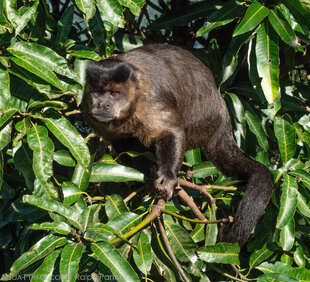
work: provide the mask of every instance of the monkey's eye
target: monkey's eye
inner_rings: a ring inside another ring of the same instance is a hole
[[[120,94],[120,91],[112,90],[111,92],[110,90],[110,95],[114,97]]]

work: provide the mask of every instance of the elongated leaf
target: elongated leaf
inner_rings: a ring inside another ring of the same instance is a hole
[[[31,69],[26,68],[30,71],[41,77],[46,80],[44,75],[40,76],[41,73],[45,73],[45,69],[48,69],[50,73],[54,72],[72,79],[78,82],[79,79],[76,73],[68,68],[66,60],[51,49],[45,46],[33,43],[18,41],[11,45],[8,49],[9,52],[18,58],[25,61],[25,63]]]
[[[71,227],[67,224],[64,222],[46,222],[39,224],[35,223],[29,226],[28,229],[37,230],[42,230],[53,231],[60,234],[65,235],[69,234],[71,231]]]
[[[256,50],[257,68],[258,74],[262,79],[261,84],[266,100],[270,103],[274,103],[275,99],[279,96],[279,52],[278,37],[274,30],[270,26],[269,21],[261,25],[257,31]]]
[[[291,26],[281,14],[280,10],[276,7],[271,11],[268,16],[268,20],[269,20],[273,28],[279,35],[283,41],[289,45],[297,50],[302,52],[303,50],[294,31]]]
[[[97,2],[97,5],[101,15],[101,18],[105,21],[107,21],[118,27],[123,27],[125,22],[124,19],[123,12],[122,8],[117,0],[104,0],[106,1],[101,1]]]
[[[216,167],[212,162],[207,161],[193,166],[193,171],[195,171],[195,173],[193,176],[196,178],[202,178],[207,177],[216,174],[220,173],[219,172],[219,171]]]
[[[82,137],[74,127],[65,117],[58,115],[50,115],[43,120],[48,128],[62,144],[68,148],[73,156],[74,156],[80,165],[87,171],[90,160],[90,154],[88,148],[85,143],[84,139]]]
[[[192,149],[185,152],[185,156],[186,160],[187,163],[192,165],[196,164],[201,163],[201,153],[200,148],[194,148],[196,149]]]
[[[72,178],[72,182],[82,191],[84,191],[87,189],[89,182],[90,176],[91,174],[92,162],[90,162],[87,168],[88,169],[85,169],[78,163],[75,168]]]
[[[218,232],[218,228],[217,224],[207,224],[206,230],[205,241],[205,246],[212,246],[216,244]],[[208,210],[206,213],[208,219],[211,220],[216,220],[215,214],[216,210],[216,206],[214,204],[214,213],[211,206],[208,206]]]
[[[281,186],[282,191],[281,196],[279,213],[278,215],[276,228],[283,228],[293,217],[296,209],[297,203],[297,193],[298,185],[294,178],[286,174],[284,174],[284,181],[282,185]]]
[[[64,150],[60,150],[56,152],[54,152],[53,157],[54,160],[61,165],[65,166],[74,167],[75,167],[76,163],[72,156],[68,151]]]
[[[8,71],[0,67],[0,87],[1,91],[0,108],[0,113],[2,113],[6,110],[8,109],[10,102],[11,95],[10,92],[10,81]]]
[[[91,60],[95,61],[99,61],[102,60],[102,56],[101,58],[96,52],[89,50],[69,50],[68,53],[78,58]]]
[[[41,266],[34,272],[32,277],[31,280],[33,282],[40,282],[45,281],[43,282],[48,282],[52,281],[52,275],[54,271],[55,265],[55,263],[61,251],[62,250],[58,249],[56,250],[55,250],[45,258]],[[42,280],[43,278],[44,276],[44,280]]]
[[[138,16],[141,9],[144,5],[146,1],[147,0],[119,0],[119,3],[124,6],[129,8],[132,13],[136,16]]]
[[[82,230],[82,226],[80,222],[80,215],[75,209],[71,207],[61,203],[54,200],[42,198],[43,197],[39,197],[32,195],[25,195],[23,198],[23,202],[40,208],[44,210],[58,214],[66,218],[75,227]]]
[[[0,153],[0,192],[3,190],[1,190],[3,183],[3,176],[4,168],[3,155],[1,150]]]
[[[65,43],[68,38],[69,33],[72,26],[73,21],[74,9],[74,5],[71,6],[69,6],[62,15],[59,21],[58,20],[58,25],[56,39],[55,38],[57,46],[60,43]]]
[[[295,153],[296,149],[296,137],[295,130],[294,126],[284,119],[278,116],[276,116],[274,122],[274,130],[276,138],[277,138],[280,151],[281,155],[282,162],[285,163],[293,157]]]
[[[92,18],[96,12],[95,0],[74,0],[77,6],[81,12],[83,12],[88,19]]]
[[[297,190],[297,203],[298,209],[301,213],[307,217],[310,217],[310,202],[307,203],[307,199],[300,193]]]
[[[100,243],[94,243],[91,245],[91,249],[99,260],[109,268],[117,281],[141,281],[131,266],[121,255],[118,250],[116,250],[114,246],[106,242],[102,242]]]
[[[239,259],[239,254],[240,248],[238,244],[220,243],[217,244],[213,246],[209,246],[200,248],[198,252],[199,258],[204,261],[209,263],[218,262],[216,263],[240,264]]]
[[[107,225],[111,227],[115,230],[121,234],[125,234],[127,232],[132,228],[136,226],[140,223],[142,218],[144,215],[145,214],[139,215],[134,213],[128,212],[126,213],[124,213],[118,216],[112,220],[108,221]]]
[[[268,142],[267,137],[265,133],[261,124],[261,122],[257,116],[253,113],[247,110],[245,113],[245,118],[250,129],[255,135],[257,139],[258,143],[264,150],[264,151],[268,151],[269,145],[268,147]]]
[[[11,139],[12,126],[12,122],[8,124],[1,130],[0,131],[0,151],[2,150],[10,143]]]
[[[288,223],[288,224],[283,227],[280,233],[280,245],[281,245],[283,250],[286,251],[290,251],[292,248],[294,244],[295,238],[295,222],[293,217]]]
[[[105,224],[101,223],[91,223],[87,228],[87,230],[84,236],[85,239],[95,242],[104,241],[108,241],[115,237],[115,235],[116,231],[111,227]]]
[[[254,1],[249,7],[247,10],[245,15],[243,19],[236,29],[234,33],[234,37],[235,36],[245,33],[254,29],[258,24],[262,22],[265,17],[267,16],[270,11],[269,9],[265,7],[257,1]]]
[[[274,252],[274,250],[275,246],[267,243],[265,243],[262,248],[261,248],[257,250],[253,253],[251,254],[249,262],[250,268],[251,269],[257,266],[265,260],[269,258]]]
[[[196,244],[187,232],[180,226],[175,224],[171,224],[166,221],[165,222],[165,226],[168,238],[174,252],[177,258],[182,262],[191,262],[193,265],[197,260],[198,259],[196,254],[197,246]]]
[[[196,36],[201,36],[209,32],[215,28],[226,24],[234,20],[243,14],[244,10],[245,10],[245,6],[239,2],[234,0],[232,0],[226,3],[225,3],[221,9],[217,10],[210,15],[211,16],[207,18],[207,22],[205,26],[204,26],[198,30]]]
[[[303,170],[299,169],[297,170],[293,171],[292,170],[289,174],[297,177],[302,183],[303,184],[308,188],[310,189],[310,174]]]
[[[150,271],[153,261],[153,255],[151,247],[148,236],[145,232],[146,231],[142,230],[137,244],[137,250],[133,248],[133,256],[135,263],[141,272],[146,276],[148,275],[146,274]]]
[[[291,266],[281,262],[275,262],[268,263],[270,262],[264,262],[256,268],[265,273],[272,273],[285,274],[299,281],[301,281],[305,282],[310,281],[310,271],[307,269],[302,267],[300,268],[295,268]],[[296,281],[295,280],[291,280],[294,281]]]
[[[204,18],[223,5],[221,1],[203,2],[198,3],[194,3],[183,9],[179,11],[174,11],[174,13],[167,15],[163,15],[154,21],[149,25],[148,29],[152,30],[161,29],[169,29],[176,26],[182,26],[187,24],[193,20],[201,18]]]
[[[204,240],[206,236],[205,235],[205,224],[196,224],[195,227],[190,234],[191,237],[194,241],[196,243],[200,242]]]
[[[62,246],[67,243],[67,239],[63,237],[57,237],[53,235],[48,235],[35,244],[28,252],[26,252],[19,257],[13,264],[10,270],[10,275],[14,276],[20,272],[22,270],[26,268],[35,262],[46,256],[52,252],[55,249]]]
[[[35,174],[40,183],[44,188],[46,192],[49,197],[54,198],[58,198],[58,192],[49,178],[53,175],[52,166],[54,148],[54,144],[48,136],[48,133],[46,128],[42,126],[33,124],[33,127],[29,130],[27,135],[27,139],[29,146],[33,151],[33,163],[32,167]]]
[[[144,174],[132,168],[124,166],[117,164],[101,163],[97,163],[92,169],[91,177],[90,178],[90,182],[115,182],[134,181],[144,182]]]
[[[85,249],[85,245],[81,243],[75,243],[71,243],[66,245],[62,251],[61,256],[59,269],[62,280],[73,282],[76,281],[77,273],[78,275],[79,264],[83,253]]]
[[[107,200],[105,206],[105,210],[109,220],[111,220],[120,215],[124,213],[129,211],[124,202],[123,198],[120,196],[116,194],[112,194],[114,195],[107,195]]]

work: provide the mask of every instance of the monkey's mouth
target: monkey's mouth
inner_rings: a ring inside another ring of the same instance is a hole
[[[101,113],[90,113],[92,118],[96,120],[96,121],[103,122],[108,122],[113,120],[116,118],[113,116],[105,115]]]

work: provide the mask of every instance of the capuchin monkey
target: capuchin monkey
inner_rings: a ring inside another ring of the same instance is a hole
[[[234,140],[230,118],[225,102],[217,90],[214,79],[210,71],[202,62],[189,52],[178,47],[158,44],[154,44],[141,47],[115,57],[98,62],[91,62],[87,69],[87,78],[86,89],[82,107],[87,120],[99,135],[113,144],[124,138],[135,137],[146,147],[154,146],[157,158],[157,174],[155,182],[155,186],[159,194],[166,200],[171,199],[178,182],[177,175],[182,163],[185,150],[204,146],[208,158],[227,176],[234,176],[248,181],[245,193],[238,207],[233,224],[222,240],[229,242],[237,242],[243,245],[247,240],[251,232],[262,215],[272,195],[273,184],[270,172],[264,165],[249,158],[239,149]]]

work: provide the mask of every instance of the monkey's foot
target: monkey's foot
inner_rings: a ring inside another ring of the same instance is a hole
[[[164,199],[166,201],[170,200],[173,196],[175,188],[176,187],[178,183],[177,179],[172,179],[162,176],[155,181],[155,187],[160,197]]]

